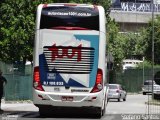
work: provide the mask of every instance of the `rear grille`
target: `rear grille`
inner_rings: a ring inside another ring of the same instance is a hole
[[[45,46],[43,49],[43,53],[44,51],[45,58],[47,62],[45,63],[44,64],[44,68],[45,68],[47,72],[56,72],[61,73],[78,74],[89,74],[92,70],[94,62],[94,56],[95,50],[94,48],[86,47],[81,47],[81,45],[77,47],[59,46]]]

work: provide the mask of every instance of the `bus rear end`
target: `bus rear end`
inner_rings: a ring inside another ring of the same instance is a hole
[[[106,104],[106,89],[104,85],[105,79],[105,42],[105,17],[103,8],[99,6],[88,5],[74,4],[47,4],[43,5],[39,5],[37,12],[36,31],[34,54],[33,96],[33,102],[39,109],[40,115],[46,113],[46,107],[57,108],[68,108],[72,109],[77,108],[88,108],[95,109],[91,112],[96,112],[97,115],[100,116],[104,113]]]

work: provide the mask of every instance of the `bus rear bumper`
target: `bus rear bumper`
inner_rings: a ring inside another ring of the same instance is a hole
[[[95,107],[91,106],[93,107],[89,106],[91,107],[86,106],[80,107],[73,107],[59,106],[46,105],[42,105],[36,104],[36,105],[39,109],[41,115],[41,112],[43,116],[43,113],[49,115],[49,114],[53,115],[51,114],[56,114],[60,113],[62,116],[63,112],[65,114],[74,114],[72,113],[78,114],[76,113],[81,114],[88,114],[86,115],[91,114],[93,114],[99,112],[101,109],[101,107]]]
[[[37,91],[33,93],[33,103],[38,107],[52,106],[53,107],[64,107],[68,108],[73,107],[91,107],[89,108],[96,107],[102,107],[103,105],[104,100],[105,98],[103,92],[104,91],[101,91],[97,93],[80,94],[65,94],[67,93],[63,94],[61,93],[55,94],[45,93]],[[62,98],[66,98],[65,100]],[[70,99],[67,99],[68,98]]]

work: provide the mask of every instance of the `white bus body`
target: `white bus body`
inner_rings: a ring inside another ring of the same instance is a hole
[[[37,10],[36,29],[35,41],[34,52],[34,58],[33,89],[33,101],[36,106],[39,107],[39,111],[41,115],[47,114],[49,108],[87,108],[92,108],[91,112],[96,112],[95,114],[100,117],[104,114],[106,103],[107,98],[106,86],[104,85],[106,81],[105,55],[106,49],[106,40],[105,17],[105,13],[103,7],[99,6],[80,4],[60,4],[43,4],[39,5]]]

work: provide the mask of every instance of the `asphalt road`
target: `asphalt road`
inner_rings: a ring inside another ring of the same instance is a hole
[[[4,108],[4,113],[0,115],[0,120],[39,120],[43,119],[48,120],[89,120],[93,119],[93,116],[87,115],[89,114],[84,115],[80,113],[81,114],[76,114],[76,112],[71,114],[68,114],[52,115],[48,117],[41,117],[38,112],[38,108],[37,108],[32,104],[20,104],[14,105],[16,104],[10,105],[4,104],[2,107],[3,110]],[[125,116],[132,115],[138,119],[139,119],[139,114],[148,114],[148,107],[145,103],[147,100],[148,102],[148,96],[140,95],[141,94],[138,94],[134,95],[129,95],[128,94],[127,99],[124,103],[124,101],[117,102],[117,100],[110,100],[108,103],[106,113],[101,119],[102,120],[130,120],[123,117]],[[156,116],[158,117],[158,120],[160,119],[160,116]],[[160,108],[159,111],[160,113]]]
[[[126,101],[117,102],[117,100],[110,100],[108,104],[106,114],[146,114],[148,111],[148,105],[144,103],[148,101],[149,98],[150,100],[150,95],[148,99],[148,95],[136,94],[134,95],[127,95],[127,97]]]

